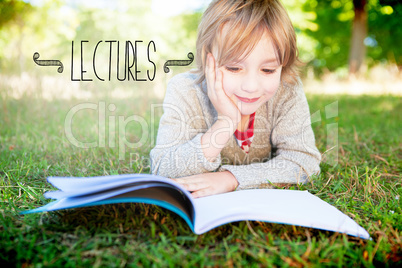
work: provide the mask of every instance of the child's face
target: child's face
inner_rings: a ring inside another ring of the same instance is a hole
[[[223,87],[226,93],[237,105],[242,115],[248,115],[254,113],[261,105],[265,103],[274,95],[280,84],[282,67],[277,60],[273,44],[268,34],[265,33],[248,56],[239,62],[231,62],[220,67],[223,73]]]

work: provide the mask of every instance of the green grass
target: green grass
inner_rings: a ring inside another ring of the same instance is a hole
[[[149,173],[147,157],[154,138],[150,136],[145,145],[135,149],[126,148],[125,153],[113,146],[84,149],[73,146],[66,138],[64,131],[65,116],[72,107],[82,101],[47,101],[29,98],[15,100],[2,97],[0,103],[0,264],[22,267],[83,267],[92,266],[113,267],[136,266],[288,266],[292,267],[309,266],[319,267],[324,266],[397,266],[402,264],[401,169],[402,150],[400,141],[402,116],[402,105],[400,97],[386,96],[308,96],[311,113],[320,110],[322,119],[313,124],[318,147],[322,152],[326,151],[327,125],[338,123],[339,157],[337,166],[321,163],[322,173],[313,184],[289,187],[293,189],[306,189],[350,216],[370,233],[372,240],[363,240],[341,234],[294,226],[255,222],[242,222],[225,225],[199,236],[194,235],[181,217],[155,206],[140,204],[111,205],[39,214],[19,215],[21,211],[38,207],[50,201],[43,198],[43,193],[53,188],[45,182],[47,176],[88,176],[133,173]],[[92,142],[97,140],[97,111],[88,109],[75,115],[72,128],[74,136],[81,141]],[[141,115],[150,123],[150,108],[144,101],[126,100],[110,100],[105,104],[114,103],[117,111],[106,111],[106,120],[119,116]],[[133,143],[140,139],[142,131],[139,124],[132,122],[126,127],[127,139]],[[338,100],[338,117],[325,118],[325,106]],[[110,135],[118,134],[106,127],[106,145]],[[140,161],[130,161],[130,153],[137,153],[136,157]],[[157,121],[148,127],[157,129]]]

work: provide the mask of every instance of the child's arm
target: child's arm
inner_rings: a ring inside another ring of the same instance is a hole
[[[169,83],[163,105],[164,112],[161,118],[156,141],[156,146],[150,151],[151,165],[151,173],[171,178],[176,178],[209,172],[216,171],[219,167],[221,163],[220,154],[216,156],[214,161],[205,157],[201,140],[202,136],[217,124],[221,124],[216,119],[212,109],[210,107],[211,104],[209,98],[199,85],[194,84],[196,76],[192,74],[187,73],[175,76]],[[218,135],[212,135],[215,139]]]
[[[271,183],[289,183],[293,184],[306,182],[311,175],[320,173],[319,162],[320,164],[321,156],[315,145],[314,134],[311,127],[310,115],[307,101],[300,82],[300,84],[294,87],[284,87],[278,90],[277,94],[277,98],[268,104],[273,114],[273,129],[271,133],[271,141],[273,146],[277,149],[276,156],[272,159],[263,163],[255,163],[248,165],[224,165],[218,170],[221,172],[209,173],[181,178],[176,181],[180,183],[188,190],[193,191],[192,196],[198,197],[231,191],[235,189],[258,188]]]
[[[151,160],[151,173],[171,178],[181,178],[175,180],[192,193],[193,197],[198,197],[232,191],[237,187],[238,183],[235,177],[229,171],[219,172],[212,172],[217,170],[221,163],[220,152],[234,131],[227,120],[216,120],[206,111],[205,107],[209,105],[209,98],[203,94],[196,94],[200,92],[192,87],[193,79],[191,79],[189,74],[182,74],[173,78],[169,84],[164,102],[164,113],[161,118],[158,133],[156,146],[152,149],[150,154]],[[207,141],[209,144],[203,146]],[[208,148],[213,150],[207,150],[203,151]],[[208,128],[211,123],[212,127]]]
[[[184,74],[176,77],[169,83],[168,88],[164,102],[164,113],[161,119],[155,148],[151,150],[151,165],[152,173],[173,178],[188,176],[214,171],[220,166],[220,153],[223,148],[231,137],[241,119],[240,113],[237,107],[224,91],[222,84],[222,75],[221,71],[216,71],[214,58],[209,54],[208,63],[205,71],[208,88],[208,97],[197,91],[189,78],[186,79]],[[206,122],[210,123],[214,121],[207,111],[211,101],[217,113],[217,119],[210,128]],[[232,175],[232,180],[236,180]]]
[[[223,73],[216,65],[214,58],[211,54],[208,54],[207,59],[207,63],[205,72],[208,94],[210,100],[218,114],[218,119],[214,124],[201,138],[201,143],[203,146],[203,152],[205,156],[209,161],[213,162],[227,143],[235,131],[241,119],[241,115],[238,108],[225,92],[223,88]]]

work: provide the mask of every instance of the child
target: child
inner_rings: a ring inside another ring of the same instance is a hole
[[[311,126],[308,104],[302,88],[301,82],[297,75],[298,55],[295,32],[285,9],[279,0],[258,0],[254,1],[228,0],[218,0],[212,2],[205,12],[200,23],[197,41],[197,71],[177,75],[169,82],[164,102],[164,113],[161,117],[156,145],[150,152],[152,173],[174,179],[192,193],[193,197],[199,197],[241,189],[265,187],[272,183],[305,183],[311,175],[320,173],[319,165],[321,156],[315,145],[314,135]]]

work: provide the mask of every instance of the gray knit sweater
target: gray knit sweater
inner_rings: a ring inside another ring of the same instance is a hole
[[[229,170],[239,182],[238,189],[266,187],[273,183],[305,183],[311,175],[320,173],[319,165],[321,158],[321,153],[316,149],[314,134],[312,130],[308,104],[300,80],[297,86],[292,86],[282,83],[274,96],[256,111],[254,125],[254,136],[248,155],[241,149],[233,135],[214,162],[210,162],[205,158],[201,146],[201,137],[214,123],[217,119],[217,113],[207,95],[207,90],[205,82],[200,85],[195,83],[196,75],[192,73],[183,73],[172,78],[168,84],[167,90],[163,105],[164,112],[161,118],[155,147],[150,151],[151,165],[151,173],[170,178],[176,178],[209,172]]]

